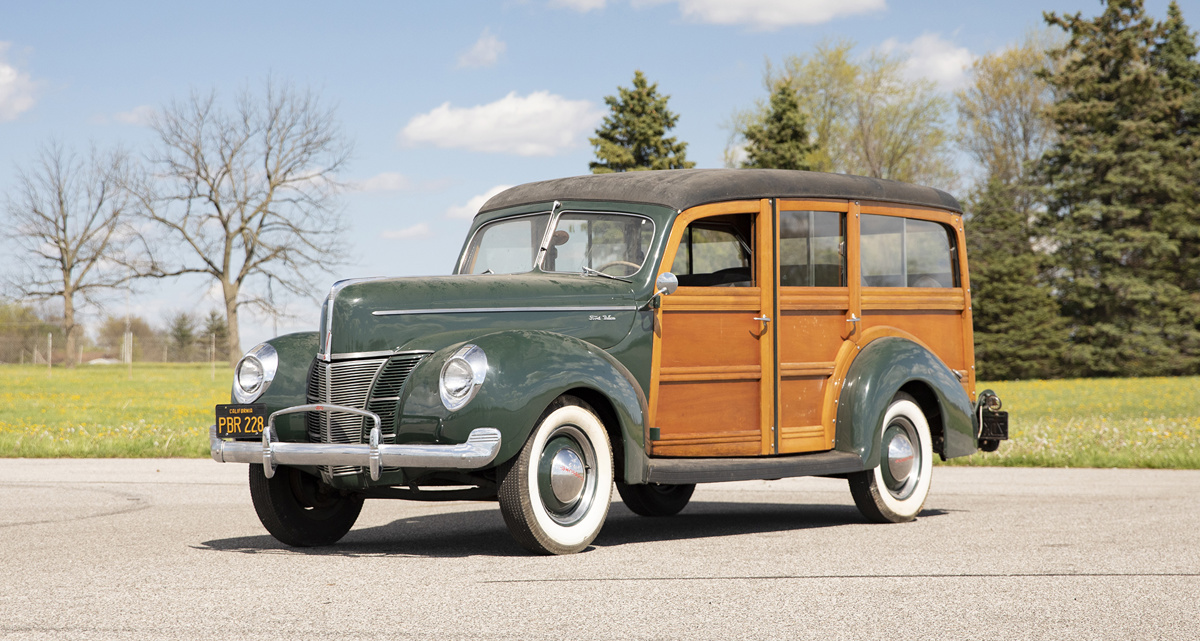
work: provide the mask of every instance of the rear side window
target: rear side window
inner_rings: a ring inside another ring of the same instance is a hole
[[[860,248],[863,286],[872,287],[909,287],[948,288],[960,286],[954,259],[955,247],[951,229],[941,224],[929,221],[869,214],[863,214],[861,218],[861,233]]]

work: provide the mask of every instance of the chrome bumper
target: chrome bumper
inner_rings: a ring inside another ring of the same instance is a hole
[[[368,467],[372,480],[379,480],[382,467],[477,469],[485,466],[495,459],[501,445],[501,433],[495,428],[477,428],[472,430],[465,443],[450,445],[426,444],[381,444],[380,418],[376,414],[355,408],[326,404],[291,407],[272,413],[263,432],[261,443],[248,441],[225,441],[218,437],[216,425],[210,426],[210,454],[216,462],[261,463],[268,478],[273,476],[278,465],[351,465]],[[309,411],[345,412],[371,418],[374,422],[368,444],[308,443],[279,442],[274,427],[276,416]]]

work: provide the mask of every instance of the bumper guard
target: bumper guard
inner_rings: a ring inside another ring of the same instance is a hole
[[[466,442],[461,444],[381,444],[380,417],[371,412],[355,408],[328,404],[314,404],[286,408],[270,414],[260,443],[247,441],[226,441],[218,437],[216,425],[210,426],[210,454],[218,462],[262,463],[266,478],[272,478],[278,465],[354,465],[368,468],[372,480],[379,480],[382,467],[476,469],[486,466],[495,459],[501,445],[501,432],[493,428],[477,428],[471,431]],[[348,413],[370,418],[374,423],[367,444],[297,443],[279,441],[274,426],[275,418],[281,415],[311,411]]]

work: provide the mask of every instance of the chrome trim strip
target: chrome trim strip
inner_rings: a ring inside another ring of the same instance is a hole
[[[356,359],[375,358],[384,358],[396,356],[430,355],[434,352],[431,350],[414,350],[400,351],[384,350],[382,351],[346,353],[336,353],[328,357],[328,361],[339,361]]]
[[[381,310],[373,311],[371,315],[378,316],[428,314],[482,313],[511,312],[587,312],[638,311],[638,306],[613,306],[609,307],[508,307],[486,308],[455,308],[433,309],[399,310]]]

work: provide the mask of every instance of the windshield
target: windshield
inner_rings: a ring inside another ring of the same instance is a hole
[[[568,212],[560,215],[548,240],[541,267],[546,271],[579,273],[589,269],[620,277],[635,274],[642,267],[654,237],[654,223],[640,216],[605,213]],[[550,220],[550,214],[538,214],[497,220],[486,224],[479,228],[468,247],[459,274],[500,274],[525,273],[533,270]]]
[[[480,228],[472,240],[459,273],[466,274],[493,273],[497,274],[524,273],[532,270],[550,218],[549,213],[494,221]]]
[[[586,268],[619,277],[632,275],[640,270],[654,237],[654,225],[651,220],[638,216],[611,214],[569,212],[561,215],[557,221],[542,266],[544,271],[571,272],[582,272]]]

